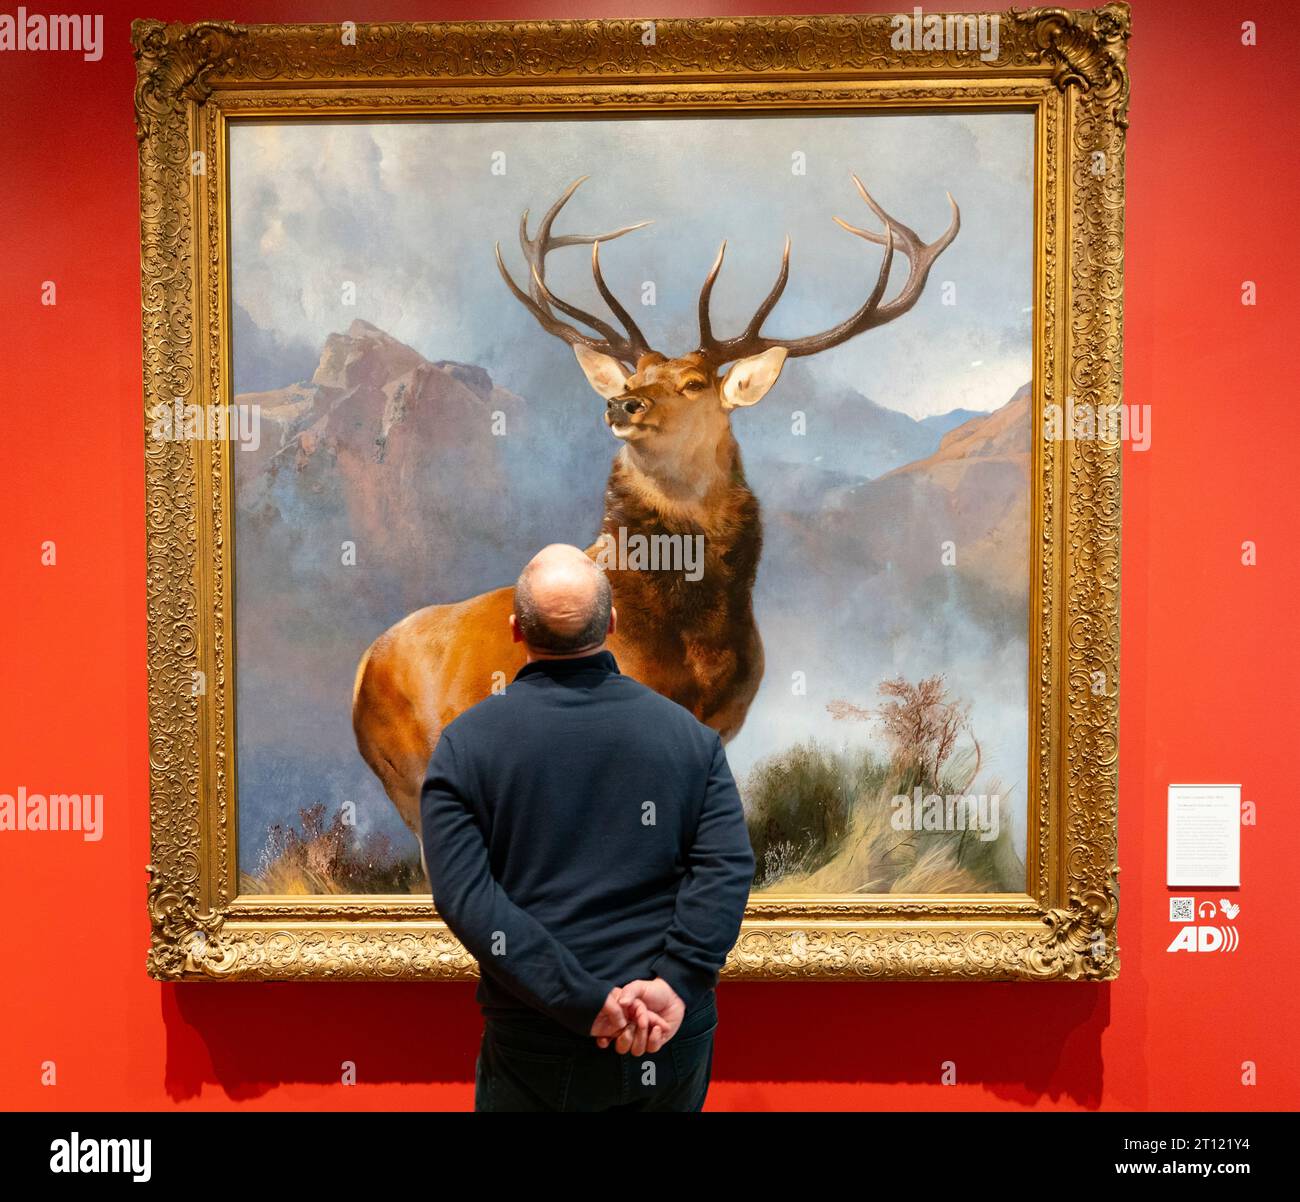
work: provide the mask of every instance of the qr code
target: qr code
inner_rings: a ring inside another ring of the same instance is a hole
[[[1193,897],[1170,897],[1170,904],[1169,921],[1174,922],[1183,922],[1190,923],[1195,921],[1195,901]]]

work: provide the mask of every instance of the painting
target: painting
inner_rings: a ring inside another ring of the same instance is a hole
[[[608,576],[620,622],[609,644],[621,670],[676,701],[722,735],[757,860],[749,908],[726,975],[776,978],[1108,979],[1117,972],[1115,839],[1119,509],[1117,436],[1063,433],[1059,413],[1118,406],[1128,9],[948,15],[916,40],[890,16],[497,25],[273,26],[135,24],[141,159],[151,723],[150,972],[167,979],[458,979],[476,967],[433,910],[418,845],[420,785],[439,732],[461,712],[505,689],[525,660],[508,629],[513,579],[538,548],[557,541],[582,547]]]
[[[534,551],[553,541],[583,545],[607,570],[622,623],[613,648],[622,668],[688,707],[726,738],[761,866],[755,889],[789,892],[1013,892],[1025,888],[1034,123],[1023,113],[881,114],[719,119],[257,124],[230,131],[234,402],[260,429],[234,456],[240,865],[253,892],[424,890],[415,838],[422,775],[443,721],[505,686],[523,662],[508,633],[509,585]],[[719,390],[729,371],[762,373],[764,355],[784,358],[766,393],[729,409]]]

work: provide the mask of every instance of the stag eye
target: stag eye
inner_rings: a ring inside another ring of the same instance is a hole
[[[693,393],[703,390],[706,386],[705,380],[697,379],[690,379],[683,386],[684,391]]]

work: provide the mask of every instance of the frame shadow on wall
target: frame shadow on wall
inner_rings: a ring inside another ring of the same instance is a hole
[[[713,1071],[714,1086],[809,1083],[827,1086],[938,1085],[948,1061],[959,1085],[978,1085],[992,1097],[1019,1106],[1063,1101],[1087,1108],[1100,1105],[1103,1086],[1101,1036],[1111,1021],[1110,983],[1079,983],[1067,987],[1018,983],[725,983],[719,990],[720,1025]],[[473,997],[474,983],[248,984],[219,989],[184,983],[163,986],[162,1015],[167,1034],[166,1091],[177,1104],[196,1099],[206,1087],[218,1086],[232,1102],[252,1101],[288,1084],[337,1085],[350,1060],[362,1085],[471,1085],[482,1022]],[[769,1100],[759,1088],[752,1099],[730,1099],[748,1109],[762,1109]],[[825,1096],[829,1108],[852,1102],[833,1091]]]

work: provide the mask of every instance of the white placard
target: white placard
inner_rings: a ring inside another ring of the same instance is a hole
[[[1234,887],[1240,885],[1240,856],[1241,788],[1240,784],[1200,785],[1171,785],[1168,789],[1167,886],[1184,887]]]

